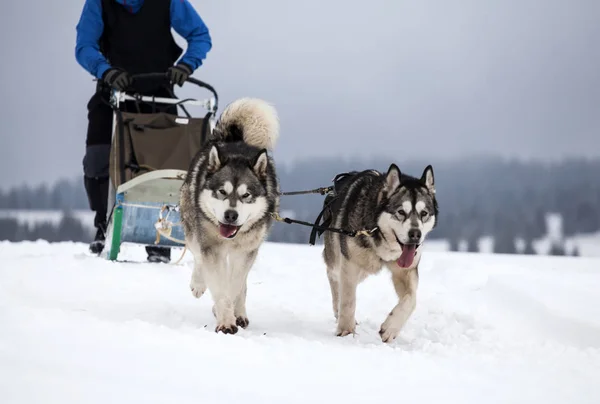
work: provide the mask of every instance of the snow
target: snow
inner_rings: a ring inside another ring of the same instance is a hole
[[[143,248],[126,245],[119,262],[108,262],[89,255],[84,244],[38,242],[0,243],[0,395],[2,403],[304,403],[416,402],[421,403],[599,403],[600,395],[600,258],[491,255],[427,251],[422,261],[416,310],[397,340],[388,345],[381,343],[377,329],[396,301],[387,272],[366,280],[358,289],[357,335],[336,338],[328,285],[319,247],[266,243],[249,278],[248,302],[249,328],[234,335],[216,334],[209,293],[196,300],[188,289],[192,255],[187,253],[180,265],[145,263]],[[173,251],[173,263],[181,256],[180,248]]]

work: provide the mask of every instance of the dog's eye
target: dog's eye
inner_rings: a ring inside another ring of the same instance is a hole
[[[406,216],[406,212],[404,210],[400,209],[397,213],[402,216]]]
[[[424,210],[422,211],[421,211],[420,215],[423,219],[424,218],[428,215],[428,212]]]
[[[243,197],[241,198],[245,199],[249,198],[251,196],[250,193],[247,192],[241,196]]]
[[[227,195],[226,191],[224,189],[220,189],[219,192],[221,195]]]

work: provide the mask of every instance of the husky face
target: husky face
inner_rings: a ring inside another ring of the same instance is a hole
[[[262,181],[266,173],[267,157],[264,150],[252,159],[242,158],[233,158],[228,161],[221,161],[217,147],[213,147],[209,155],[208,166],[209,173],[206,184],[200,195],[200,205],[209,218],[218,226],[221,236],[228,239],[232,239],[241,231],[248,229],[265,215],[268,207],[266,196],[266,190]]]
[[[386,234],[392,234],[402,251],[398,264],[402,267],[407,267],[411,265],[417,249],[424,241],[427,235],[436,225],[438,209],[435,193],[433,170],[431,166],[427,166],[419,179],[402,174],[396,165],[392,164],[389,168],[386,177],[384,189],[385,196],[383,210],[379,218],[378,225]]]

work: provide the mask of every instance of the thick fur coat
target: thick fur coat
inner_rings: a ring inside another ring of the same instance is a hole
[[[235,101],[226,107],[208,140],[207,144],[191,163],[180,193],[180,211],[187,246],[194,256],[194,266],[190,286],[193,296],[200,298],[208,288],[214,301],[213,312],[217,321],[216,332],[236,333],[239,327],[247,328],[249,321],[246,308],[247,277],[257,255],[259,247],[263,243],[272,224],[272,214],[279,209],[279,185],[274,163],[269,153],[274,147],[279,136],[279,123],[276,111],[272,106],[259,99],[245,98]]]
[[[354,237],[332,232],[325,232],[323,255],[330,284],[334,316],[337,320],[337,336],[344,336],[355,332],[356,291],[358,284],[370,275],[376,274],[385,266],[391,271],[393,284],[399,300],[381,326],[380,334],[384,343],[394,340],[416,307],[416,293],[418,282],[418,268],[422,251],[421,246],[427,234],[436,226],[438,210],[435,194],[433,170],[429,165],[424,171],[420,179],[402,174],[396,165],[392,164],[386,174],[371,170],[355,173],[343,179],[343,184],[326,212],[326,219],[330,220],[333,227],[356,231],[378,229],[370,235],[361,235]]]

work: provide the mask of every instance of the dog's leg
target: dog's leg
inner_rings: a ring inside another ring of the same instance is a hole
[[[193,296],[199,298],[205,293],[206,289],[206,283],[203,276],[202,271],[202,251],[198,242],[195,237],[186,237],[185,240],[189,250],[192,254],[194,259],[194,265],[189,286]]]
[[[240,293],[235,300],[234,307],[234,314],[236,318],[236,325],[243,328],[247,328],[249,324],[249,320],[247,315],[245,303],[246,299],[247,289],[247,284],[248,283],[244,282],[242,289]]]
[[[254,250],[248,254],[242,254],[239,260],[232,261],[232,264],[239,265],[237,271],[241,284],[236,286],[237,290],[237,297],[235,298],[234,309],[234,314],[236,318],[236,325],[243,328],[247,328],[249,324],[249,321],[246,310],[247,282],[249,272],[256,258],[258,250]]]
[[[339,272],[339,286],[338,290],[339,296],[339,301],[338,324],[336,334],[338,336],[345,336],[349,334],[354,334],[356,325],[355,317],[356,303],[356,292],[359,279],[360,269],[346,260],[343,260],[343,262]]]
[[[202,273],[201,261],[201,257],[195,254],[194,255],[194,266],[191,277],[190,287],[193,297],[200,298],[205,292],[207,287]]]
[[[213,312],[217,322],[215,332],[222,332],[226,334],[234,334],[238,331],[234,314],[233,299],[231,292],[231,282],[234,277],[227,263],[227,257],[222,255],[216,255],[213,253],[208,253],[204,258],[202,269],[205,281],[210,291],[214,301]]]
[[[328,232],[325,232],[324,237],[324,248],[322,254],[323,259],[326,265],[327,271],[327,275],[330,286],[331,294],[332,306],[335,319],[338,320],[340,299],[339,298],[339,287],[340,270],[338,253],[336,253],[339,249],[339,237]]]
[[[417,269],[403,270],[395,267],[392,273],[392,279],[394,287],[399,299],[398,303],[392,310],[382,325],[379,332],[383,342],[390,342],[394,340],[416,307],[416,294],[418,283],[418,273]]]
[[[331,295],[333,310],[336,321],[338,320],[339,304],[340,304],[339,295],[339,273],[340,271],[328,266],[327,269],[327,274],[330,286],[331,291]]]

